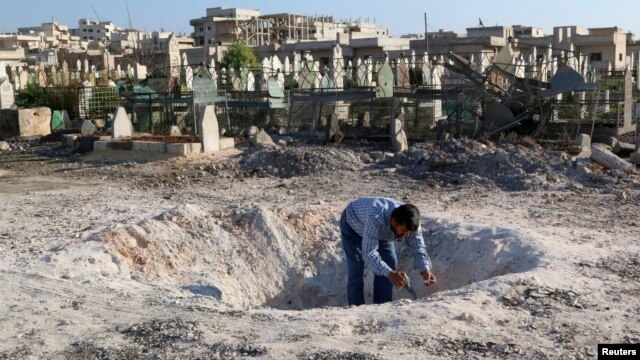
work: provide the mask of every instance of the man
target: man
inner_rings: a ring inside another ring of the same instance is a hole
[[[431,272],[431,263],[427,253],[422,234],[419,211],[414,205],[401,203],[393,199],[366,197],[350,203],[342,213],[340,224],[342,241],[348,265],[348,299],[349,305],[364,305],[364,267],[365,263],[371,267],[375,275],[373,303],[378,304],[392,301],[393,286],[400,288],[404,286],[406,273],[396,271],[397,261],[394,245],[394,241],[406,240],[408,245],[413,252],[416,266],[421,272],[425,286],[436,283],[436,278]]]

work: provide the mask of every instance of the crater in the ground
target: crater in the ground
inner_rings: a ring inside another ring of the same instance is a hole
[[[97,277],[109,272],[154,283],[175,285],[186,293],[209,297],[235,306],[261,306],[282,309],[306,309],[320,307],[346,305],[346,271],[336,218],[332,211],[285,214],[262,208],[226,209],[209,209],[188,205],[181,205],[154,218],[125,228],[104,233],[99,236],[101,241],[84,242],[81,246],[100,247],[91,249],[66,249],[49,257],[51,263],[69,265],[65,272],[75,271],[87,276],[93,268]],[[428,249],[439,283],[428,290],[423,286],[409,249],[400,243],[397,248],[400,267],[409,273],[418,296],[425,296],[430,293],[461,288],[472,283],[507,274],[527,271],[537,266],[541,255],[521,233],[507,229],[494,229],[441,222],[429,219],[423,221]],[[371,300],[373,276],[366,273],[366,298]],[[400,290],[395,293],[395,299],[411,297],[406,291]],[[70,260],[62,261],[65,251]]]

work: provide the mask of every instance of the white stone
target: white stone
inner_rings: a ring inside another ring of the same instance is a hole
[[[124,108],[122,107],[118,107],[113,121],[112,128],[112,139],[131,138],[133,135],[133,128],[132,123]]]
[[[222,150],[231,149],[235,147],[235,142],[234,138],[226,137],[222,137],[224,138],[220,138],[220,150]]]
[[[208,105],[203,112],[200,122],[201,124],[201,136],[202,148],[204,153],[212,153],[216,152],[220,150],[219,135],[219,129],[217,117],[215,111],[215,107],[212,105]]]
[[[408,150],[408,143],[406,135],[403,129],[402,122],[398,119],[394,119],[391,124],[391,132],[392,148],[395,153],[403,152]]]
[[[65,129],[71,129],[73,126],[67,110],[62,110],[62,116],[65,127]]]

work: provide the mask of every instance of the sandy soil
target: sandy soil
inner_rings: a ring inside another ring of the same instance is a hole
[[[236,149],[212,156],[142,162],[84,158],[56,145],[21,144],[0,155],[0,359],[175,359],[222,359],[250,357],[269,359],[477,359],[486,358],[572,359],[595,358],[598,343],[640,343],[640,253],[638,244],[640,187],[638,177],[607,171],[588,161],[570,162],[565,154],[545,150],[531,143],[497,145],[468,142],[418,146],[405,158],[373,162],[370,151],[381,150],[378,145],[311,147],[301,144],[289,150]],[[422,210],[425,237],[439,283],[426,290],[420,283],[406,248],[398,246],[401,267],[411,274],[419,299],[414,300],[403,290],[396,292],[396,302],[380,306],[346,307],[345,271],[337,223],[341,209],[351,200],[366,195],[388,196],[414,203]]]

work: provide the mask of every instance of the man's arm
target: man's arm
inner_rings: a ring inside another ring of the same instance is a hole
[[[371,216],[365,220],[363,235],[362,250],[363,259],[370,266],[376,275],[388,277],[393,271],[382,259],[378,251],[380,230],[385,226],[383,221],[378,216]]]
[[[412,251],[415,261],[415,265],[420,271],[423,277],[425,272],[431,273],[431,261],[427,253],[422,232],[422,228],[420,225],[417,230],[411,235],[407,241],[408,245]]]

